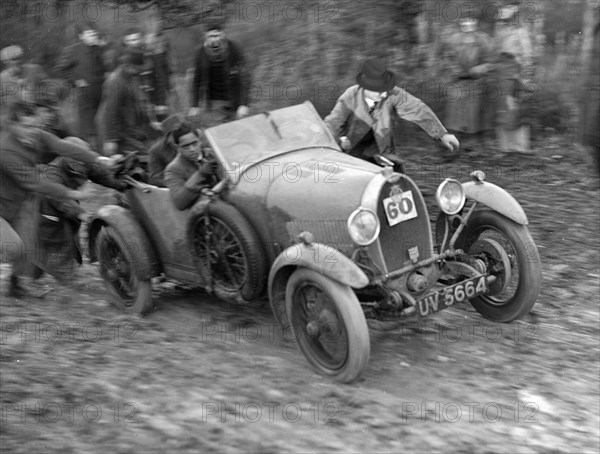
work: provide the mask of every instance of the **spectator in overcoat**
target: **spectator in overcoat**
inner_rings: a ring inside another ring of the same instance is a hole
[[[491,37],[482,31],[478,30],[478,19],[471,17],[466,17],[460,20],[460,30],[451,36],[447,45],[447,49],[453,60],[454,71],[453,86],[448,90],[449,94],[446,100],[445,125],[449,130],[469,134],[476,134],[493,128],[493,106],[488,102],[486,90],[490,81],[490,73],[493,69],[494,49],[494,43]]]

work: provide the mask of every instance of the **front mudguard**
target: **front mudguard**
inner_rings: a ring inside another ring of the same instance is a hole
[[[285,334],[289,328],[289,322],[286,311],[285,298],[287,283],[292,273],[299,267],[306,267],[352,288],[362,288],[368,285],[369,280],[364,272],[350,259],[344,255],[338,250],[320,243],[314,243],[308,244],[300,243],[289,247],[280,254],[274,262],[269,273],[268,286],[269,299],[273,313]]]
[[[481,182],[468,181],[470,182],[461,183],[464,189],[466,198],[473,200],[486,206],[510,219],[519,224],[524,225],[528,225],[528,220],[524,210],[514,197],[502,188],[494,184],[485,181]]]
[[[123,240],[132,253],[135,258],[135,268],[136,276],[142,280],[148,280],[160,274],[161,268],[157,253],[148,236],[134,216],[128,209],[118,205],[104,205],[95,214],[90,223],[88,229],[88,253],[91,263],[98,260],[96,249],[96,239],[100,229],[104,226],[109,226],[113,227]]]

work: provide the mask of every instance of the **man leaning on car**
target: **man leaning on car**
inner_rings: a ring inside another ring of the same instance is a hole
[[[178,150],[178,154],[166,168],[164,174],[165,185],[169,188],[172,201],[179,210],[184,210],[192,206],[202,193],[202,189],[207,189],[215,183],[214,177],[217,171],[216,162],[210,160],[206,152],[207,148],[202,144],[203,134],[200,130],[195,130],[187,123],[183,123],[173,134],[173,140]]]
[[[332,111],[324,120],[327,126],[345,152],[368,161],[374,162],[373,157],[377,154],[382,154],[391,159],[395,159],[392,129],[392,119],[393,113],[403,119],[417,124],[433,138],[439,140],[448,150],[458,151],[459,143],[455,136],[449,133],[432,110],[423,102],[396,85],[396,75],[389,71],[382,60],[373,58],[364,62],[360,71],[356,77],[357,84],[350,87],[341,95]]]

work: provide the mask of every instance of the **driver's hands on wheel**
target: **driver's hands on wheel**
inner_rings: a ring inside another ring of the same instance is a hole
[[[205,187],[201,189],[201,194],[206,196],[211,197],[215,195],[215,194],[210,188],[206,187]]]
[[[199,192],[206,187],[205,178],[202,171],[199,169],[191,175],[185,183],[185,187],[190,190],[197,192]]]

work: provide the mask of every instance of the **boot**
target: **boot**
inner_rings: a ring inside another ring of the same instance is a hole
[[[37,291],[31,291],[27,289],[20,284],[18,276],[13,274],[10,276],[8,296],[13,297],[20,299],[29,297],[34,298],[45,298],[43,297],[53,289],[48,288],[43,290]]]
[[[8,296],[18,298],[22,298],[27,296],[27,290],[21,286],[19,282],[19,278],[15,275],[11,273],[9,284]]]

